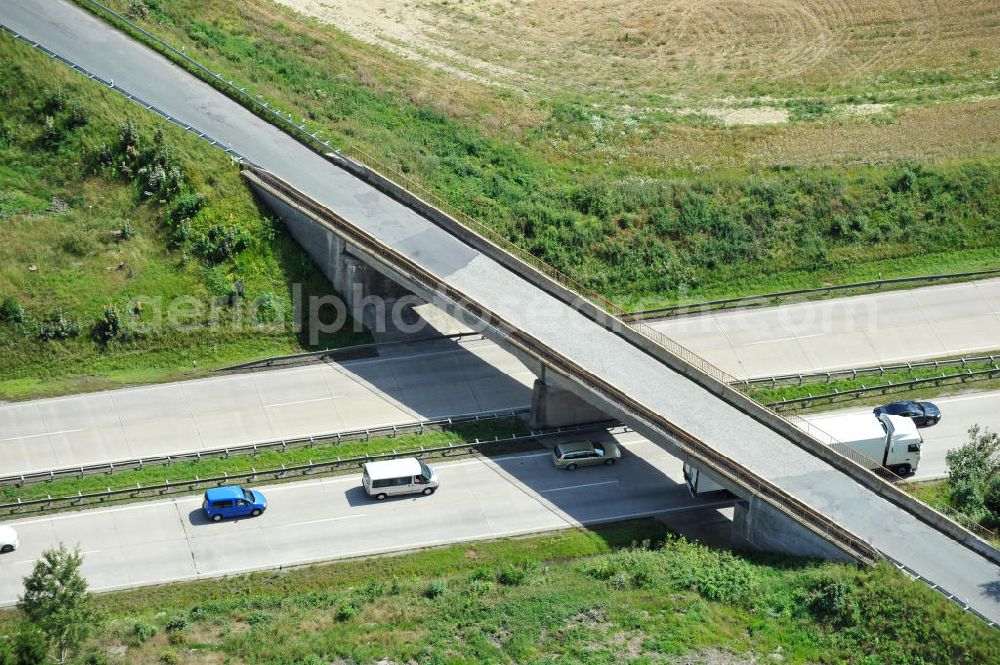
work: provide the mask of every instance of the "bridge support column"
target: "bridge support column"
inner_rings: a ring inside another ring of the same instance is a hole
[[[737,549],[750,550],[854,563],[854,559],[815,533],[794,521],[778,510],[756,497],[751,497],[747,500],[737,502],[734,511],[732,537],[732,548]]]
[[[609,416],[582,399],[573,392],[558,385],[552,376],[547,376],[546,368],[542,366],[539,378],[534,381],[530,425],[534,429],[540,429],[607,420]]]

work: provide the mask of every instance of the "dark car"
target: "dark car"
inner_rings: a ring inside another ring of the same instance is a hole
[[[901,401],[874,408],[874,413],[877,417],[882,414],[893,415],[911,418],[918,427],[922,427],[935,425],[941,418],[941,413],[938,407],[931,402],[915,401]]]

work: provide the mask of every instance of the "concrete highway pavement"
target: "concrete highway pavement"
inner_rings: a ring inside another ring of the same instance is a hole
[[[548,451],[435,465],[441,480],[440,490],[432,496],[403,496],[379,502],[366,498],[358,474],[264,487],[269,507],[261,517],[210,523],[200,514],[201,495],[8,522],[19,531],[21,549],[0,558],[0,605],[11,605],[23,590],[22,581],[44,549],[62,543],[79,546],[85,557],[83,572],[93,590],[98,591],[208,577],[342,558],[566,528],[571,526],[698,509],[720,516],[711,507],[721,508],[729,503],[691,497],[680,476],[681,464],[657,446],[633,436],[619,465],[567,471],[554,469]]]
[[[714,312],[651,322],[652,326],[737,378],[789,374],[885,364],[1000,350],[1000,279],[985,280],[794,304],[768,308]]]
[[[390,358],[228,376],[0,406],[0,475],[213,448],[465,413],[530,406],[533,376],[518,359],[487,341],[457,343],[454,353],[432,346]],[[768,375],[912,360],[919,358],[1000,349],[1000,325],[984,325],[982,311],[1000,310],[1000,280],[982,281],[744,311],[723,312],[656,322],[651,324],[734,375]],[[906,314],[914,307],[920,316]],[[960,325],[941,320],[944,315]]]
[[[968,429],[976,424],[994,431],[1000,431],[1000,391],[982,393],[962,394],[954,396],[929,399],[941,408],[943,417],[937,425],[919,430],[924,440],[922,448],[920,465],[912,479],[921,480],[943,477],[947,475],[945,456],[948,451],[965,443],[968,439]],[[808,416],[804,418],[822,429],[824,419],[839,415],[858,413],[871,413],[871,407],[845,409]]]
[[[608,407],[632,423],[654,422],[647,430],[664,446],[671,440],[655,423],[666,418],[751,474],[769,482],[841,525],[844,529],[927,578],[961,596],[989,617],[1000,618],[1000,603],[994,591],[999,582],[997,566],[798,447],[761,413],[754,417],[739,405],[719,400],[709,386],[639,348],[624,334],[586,316],[568,301],[538,287],[534,280],[512,270],[506,257],[478,249],[368,185],[349,176],[211,88],[160,57],[64,2],[0,4],[4,23],[133,92],[179,119],[207,132],[290,183],[302,193],[346,219],[381,246],[394,250],[379,255],[402,266],[417,264],[435,290],[445,281],[451,295],[532,339],[530,352],[558,361],[594,395],[604,383],[629,399],[611,399]]]
[[[513,356],[490,342],[474,341],[434,347],[417,355],[361,360],[234,375],[4,405],[0,405],[0,475],[209,449],[456,415],[530,407],[534,375]]]

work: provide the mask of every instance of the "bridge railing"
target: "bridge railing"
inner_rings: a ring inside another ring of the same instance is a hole
[[[262,117],[268,118],[304,144],[320,151],[333,150],[328,141],[319,140],[317,132],[309,133],[305,128],[305,122],[297,126],[292,119],[254,98],[250,93],[205,67],[188,56],[95,0],[82,0],[93,8],[142,38],[145,42],[203,78]],[[393,174],[397,179],[432,200],[473,230],[494,242],[508,254],[529,265],[550,279],[570,290],[585,297],[596,306],[621,320],[627,314],[624,310],[535,257],[463,212],[458,210],[411,178],[386,165],[380,163],[362,150],[354,150],[353,157],[377,170]],[[715,380],[729,390],[745,399],[732,385],[734,379],[686,348],[643,324],[636,322],[634,330],[670,354]],[[776,423],[784,422],[790,426],[794,426],[761,405]],[[677,428],[664,420],[664,425],[671,429]],[[468,301],[461,297],[462,306],[468,307]],[[816,514],[813,518],[824,521],[824,516]],[[378,255],[378,248],[374,247],[370,251]],[[778,499],[774,506],[781,507]],[[840,529],[835,524],[829,528]],[[805,524],[810,530],[815,527]]]
[[[877,560],[879,554],[872,546],[787,492],[716,451],[683,429],[643,405],[625,393],[540,342],[478,303],[470,299],[410,259],[383,243],[331,210],[306,197],[274,175],[259,169],[251,169],[245,176],[258,186],[324,225],[362,252],[390,267],[435,296],[442,305],[446,303],[471,313],[492,329],[495,335],[530,357],[538,359],[547,369],[584,386],[638,421],[674,440],[694,464],[744,489],[748,494],[758,496],[805,528],[818,534],[858,560],[871,563]]]

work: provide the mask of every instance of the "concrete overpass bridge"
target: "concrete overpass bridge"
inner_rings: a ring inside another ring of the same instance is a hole
[[[805,432],[727,386],[728,377],[666,339],[622,323],[614,315],[354,162],[313,152],[204,83],[69,4],[50,0],[37,3],[6,3],[0,7],[0,23],[151,104],[181,123],[194,127],[235,150],[257,165],[246,177],[288,224],[294,235],[340,288],[361,283],[361,299],[379,286],[376,275],[350,280],[349,273],[371,270],[478,329],[537,368],[536,408],[541,419],[567,417],[591,408],[616,417],[681,459],[691,462],[743,499],[735,514],[738,545],[868,563],[885,557],[958,597],[992,621],[1000,621],[1000,555],[989,545],[830,448],[819,431]]]

